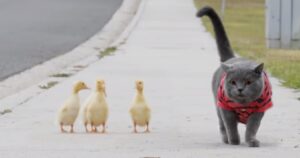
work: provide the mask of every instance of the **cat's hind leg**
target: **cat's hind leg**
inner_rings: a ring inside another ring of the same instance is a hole
[[[238,132],[238,127],[237,129],[238,122],[236,114],[232,111],[230,111],[219,108],[221,116],[222,119],[225,127],[229,142],[229,144],[235,145],[239,145],[240,143],[240,138]]]
[[[256,134],[259,128],[260,124],[261,121],[264,115],[263,111],[258,113],[253,113],[248,119],[246,127],[246,133],[245,137],[249,147],[259,147],[260,143],[256,138]]]
[[[219,121],[219,126],[222,138],[222,141],[226,144],[228,144],[229,143],[228,138],[225,127],[224,123],[220,114],[219,108],[217,108],[217,113]]]

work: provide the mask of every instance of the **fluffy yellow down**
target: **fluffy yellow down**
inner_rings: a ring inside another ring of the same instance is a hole
[[[150,116],[151,111],[147,103],[146,102],[143,92],[144,87],[143,83],[144,82],[139,80],[137,81],[136,82],[136,91],[137,89],[136,95],[133,101],[132,106],[130,109],[130,112],[131,116],[134,126],[134,130],[135,134],[137,132],[136,128],[137,124],[139,126],[147,126],[146,131],[144,132],[149,132],[149,127],[148,127],[150,120]]]
[[[87,125],[91,125],[92,129],[93,132],[97,132],[97,127],[101,125],[102,125],[102,133],[106,132],[105,131],[105,125],[107,121],[108,117],[109,110],[108,105],[106,101],[106,97],[105,86],[104,80],[97,80],[96,83],[96,91],[91,94],[84,107],[83,114],[84,123],[86,128],[86,131],[89,132]]]
[[[72,93],[69,97],[61,107],[58,112],[58,121],[61,127],[61,131],[64,132],[65,132],[63,126],[67,125],[71,126],[71,128],[70,132],[73,132],[73,125],[78,115],[80,107],[80,100],[78,94],[79,91],[84,89],[88,89],[88,88],[84,82],[80,81],[79,81],[74,84]]]

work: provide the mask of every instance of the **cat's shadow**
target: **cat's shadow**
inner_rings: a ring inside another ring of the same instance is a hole
[[[214,149],[242,149],[240,148],[247,149],[252,147],[248,147],[248,146],[245,142],[241,142],[241,144],[239,145],[234,145],[224,144],[223,142],[219,142],[205,143],[199,142],[197,143],[187,145],[186,143],[185,147],[190,148],[197,148]],[[273,148],[274,148],[280,145],[279,144],[275,142],[261,142],[260,147],[255,149]]]

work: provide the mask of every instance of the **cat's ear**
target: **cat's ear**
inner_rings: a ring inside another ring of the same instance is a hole
[[[228,72],[232,67],[232,66],[228,64],[223,63],[222,62],[221,67],[225,72]]]
[[[260,75],[263,71],[264,67],[264,63],[260,63],[262,64],[257,65],[254,70],[254,72]]]

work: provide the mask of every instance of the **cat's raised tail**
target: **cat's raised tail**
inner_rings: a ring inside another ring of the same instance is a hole
[[[215,11],[214,10],[214,9],[208,6],[206,6],[199,10],[196,15],[198,17],[208,16],[211,20],[214,28],[217,44],[221,61],[222,62],[234,57],[234,54],[231,48],[230,43],[228,39],[223,25],[219,17]]]

